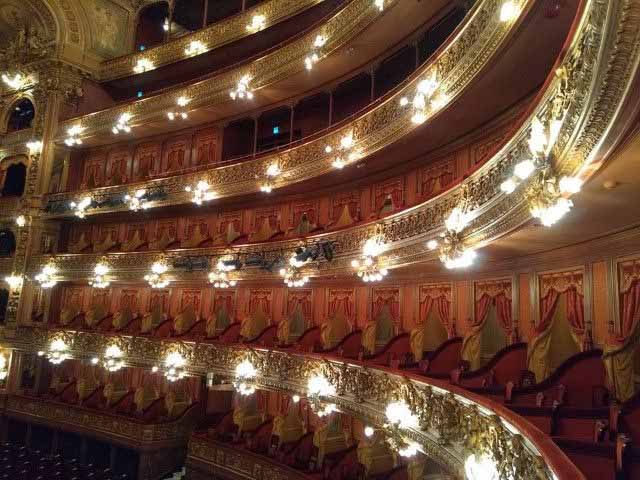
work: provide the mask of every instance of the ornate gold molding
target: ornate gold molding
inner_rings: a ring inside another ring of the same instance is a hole
[[[151,48],[147,49],[143,52],[139,52],[119,57],[102,62],[98,76],[100,81],[107,81],[133,75],[133,69],[139,59],[145,58],[150,60],[157,67],[183,60],[187,57],[185,50],[192,41],[198,41],[206,45],[208,51],[216,49],[226,44],[248,37],[254,33],[246,28],[254,15],[264,15],[267,22],[265,28],[273,26],[299,13],[320,3],[325,0],[269,0],[245,11],[224,19],[205,28]]]
[[[289,392],[306,392],[308,379],[314,375],[323,375],[336,389],[336,395],[329,398],[347,413],[373,420],[375,424],[384,424],[386,404],[396,401],[404,401],[419,419],[419,427],[402,431],[409,439],[418,443],[437,461],[450,466],[455,471],[462,472],[463,461],[469,453],[490,454],[499,462],[499,471],[508,472],[515,478],[551,479],[559,466],[567,476],[558,476],[561,480],[582,477],[578,470],[551,444],[530,436],[525,440],[522,430],[524,421],[502,406],[437,380],[406,376],[370,367],[360,363],[284,351],[250,348],[245,346],[171,341],[139,337],[111,336],[83,332],[63,331],[57,332],[40,329],[22,329],[17,330],[15,337],[4,339],[10,347],[33,352],[47,349],[53,339],[63,339],[72,357],[80,359],[102,354],[108,345],[117,344],[124,353],[127,362],[149,368],[162,362],[169,352],[178,352],[186,359],[188,372],[193,375],[205,375],[210,372],[233,379],[236,365],[248,359],[257,370],[256,387]],[[546,465],[541,453],[545,455],[553,465]],[[508,450],[512,455],[503,455]]]
[[[433,60],[419,70],[407,84],[394,95],[349,124],[330,133],[291,149],[240,163],[189,174],[159,179],[148,182],[49,195],[48,200],[53,213],[58,206],[65,207],[71,201],[88,196],[99,202],[120,198],[127,193],[139,188],[161,189],[168,196],[166,200],[149,202],[153,208],[190,202],[190,195],[185,192],[185,187],[194,185],[201,180],[207,180],[219,197],[235,196],[258,191],[265,180],[267,168],[276,163],[283,173],[272,184],[276,188],[307,180],[327,173],[333,169],[333,156],[324,151],[327,145],[339,145],[342,138],[349,134],[353,135],[360,156],[367,156],[389,145],[415,129],[416,125],[411,122],[411,112],[398,104],[401,97],[413,97],[421,81],[432,74],[436,75],[439,84],[438,93],[450,101],[458,97],[485,67],[502,46],[514,28],[515,22],[500,22],[499,15],[501,3],[496,0],[485,0],[475,7],[451,43],[441,50]],[[87,215],[128,210],[125,205],[86,210]],[[371,2],[364,2],[363,11],[353,18],[368,17],[366,13],[371,13]],[[524,16],[532,0],[521,0],[520,5]],[[270,61],[266,57],[257,62],[256,68],[264,68]],[[172,108],[175,98],[171,95],[171,102],[160,109],[163,115],[167,108]],[[158,106],[163,102],[154,100],[143,104]],[[283,48],[274,54],[290,57]],[[345,21],[344,15],[339,14],[334,18],[341,22]],[[309,49],[304,49],[292,58],[303,56]],[[87,117],[94,122],[101,113]],[[355,2],[341,12],[356,7]],[[435,109],[428,112],[431,117],[439,110]],[[264,75],[273,75],[272,71],[264,71]],[[223,90],[226,96],[229,89],[227,85]],[[325,28],[333,28],[331,21]],[[88,129],[94,127],[82,124]],[[253,76],[262,80],[261,75]],[[59,212],[50,216],[60,216]],[[333,38],[330,32],[328,38]]]

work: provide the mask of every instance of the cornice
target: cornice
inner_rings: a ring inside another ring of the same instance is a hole
[[[134,76],[133,68],[140,59],[144,58],[150,60],[156,68],[186,59],[185,50],[192,41],[198,41],[207,46],[207,52],[225,45],[251,36],[254,32],[246,28],[254,15],[264,15],[266,20],[265,28],[270,28],[295,15],[320,3],[325,0],[268,0],[242,12],[215,23],[205,28],[143,51],[118,57],[102,62],[98,76],[99,81],[108,81],[123,77]]]
[[[442,48],[431,61],[414,74],[412,78],[377,105],[356,119],[291,149],[225,166],[190,174],[159,179],[147,182],[68,193],[48,195],[50,217],[69,215],[68,206],[69,202],[88,196],[98,202],[113,206],[96,209],[87,209],[86,215],[128,210],[121,200],[125,194],[141,188],[162,190],[167,196],[165,200],[150,202],[151,208],[172,205],[178,205],[190,202],[190,197],[184,187],[194,185],[205,178],[220,197],[230,197],[260,191],[260,186],[267,180],[266,171],[270,165],[277,164],[283,173],[272,182],[274,189],[311,179],[327,173],[333,169],[332,163],[334,156],[324,151],[327,145],[340,145],[340,141],[345,135],[352,134],[359,158],[365,157],[391,144],[416,129],[417,125],[411,122],[411,110],[398,105],[401,97],[413,97],[420,81],[432,74],[436,75],[439,83],[438,93],[451,103],[471,84],[505,43],[517,22],[499,22],[500,1],[486,0],[476,6],[450,43]],[[522,19],[532,4],[531,0],[522,0],[519,6],[523,9]],[[435,117],[440,109],[427,111],[429,119]],[[256,79],[263,80],[261,75],[254,75]],[[225,96],[229,90],[225,87]]]
[[[189,375],[217,374],[227,378],[234,378],[235,367],[243,360],[249,360],[259,372],[255,381],[256,387],[293,393],[306,393],[308,379],[314,375],[322,375],[336,388],[336,395],[325,398],[347,413],[373,419],[376,426],[384,423],[386,404],[395,401],[404,401],[419,419],[419,427],[402,430],[409,440],[419,443],[426,453],[457,472],[462,472],[464,460],[469,453],[487,452],[500,463],[501,471],[512,472],[513,478],[572,479],[584,478],[576,468],[543,434],[503,406],[442,381],[398,373],[384,368],[376,368],[361,362],[346,362],[342,359],[238,345],[166,341],[139,337],[111,336],[82,332],[57,332],[38,329],[19,329],[14,336],[4,338],[9,347],[34,352],[47,349],[53,339],[60,339],[65,342],[72,357],[81,359],[102,355],[108,345],[117,344],[130,364],[145,367],[159,365],[170,352],[178,352],[184,357]],[[501,455],[505,448],[515,455]]]

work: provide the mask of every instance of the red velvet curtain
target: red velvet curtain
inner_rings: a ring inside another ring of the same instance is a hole
[[[487,294],[483,294],[480,299],[475,302],[475,316],[474,321],[472,326],[475,327],[482,325],[484,322],[491,306],[493,302],[493,298]]]
[[[570,288],[565,291],[566,299],[566,309],[567,319],[571,327],[576,335],[582,336],[585,330],[584,315],[584,297],[578,293],[577,289],[573,287]]]
[[[499,293],[495,298],[496,308],[501,325],[505,331],[508,333],[512,332],[513,327],[512,308],[512,300],[503,293]]]
[[[399,319],[399,302],[395,301],[393,296],[384,296],[380,295],[373,304],[372,320],[375,321],[383,310],[385,306],[388,306],[389,312],[393,321],[398,323]]]
[[[437,307],[441,323],[445,326],[448,326],[450,321],[450,303],[445,296],[441,296],[437,298]]]
[[[334,317],[338,312],[342,312],[348,319],[352,319],[352,306],[348,295],[345,295],[341,297],[336,296],[329,304],[328,313],[330,317]]]
[[[306,320],[311,316],[312,305],[310,300],[310,296],[300,297],[302,296],[292,296],[294,297],[289,297],[288,301],[287,314],[292,315],[295,311],[299,304],[302,312]]]
[[[425,324],[428,320],[428,318],[432,310],[433,306],[435,302],[431,296],[426,296],[420,305],[420,316],[419,318],[420,324]]]
[[[553,289],[549,289],[547,294],[540,302],[540,320],[535,330],[536,334],[541,334],[549,328],[556,308],[560,293]]]
[[[636,279],[632,283],[629,289],[621,295],[621,310],[622,314],[621,323],[621,332],[620,332],[622,339],[628,339],[635,331],[640,320],[640,280]]]

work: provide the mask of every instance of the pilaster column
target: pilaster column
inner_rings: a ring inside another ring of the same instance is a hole
[[[583,350],[589,350],[593,348],[593,327],[592,322],[593,300],[593,281],[592,266],[591,262],[587,262],[584,269],[584,282],[583,286],[584,300],[583,304],[584,306],[584,316],[585,328],[583,344],[582,346]]]
[[[606,260],[606,281],[608,296],[607,294],[608,320],[607,328],[609,338],[620,333],[617,328],[619,316],[619,283],[617,263],[613,257]]]
[[[519,323],[520,283],[519,273],[515,272],[512,276],[512,296],[511,300],[512,310],[513,333],[511,339],[507,339],[512,343],[515,343],[519,341],[520,335]]]
[[[294,129],[295,109],[296,103],[292,103],[289,105],[290,109],[290,134],[289,143],[293,143],[294,133]]]

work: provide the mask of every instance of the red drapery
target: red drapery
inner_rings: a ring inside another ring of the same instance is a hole
[[[635,331],[640,320],[640,280],[636,279],[632,283],[628,290],[621,294],[621,310],[622,314],[621,323],[620,340],[623,341],[629,338]]]
[[[426,296],[420,305],[420,315],[419,319],[421,324],[425,324],[427,322],[435,301],[431,296]]]
[[[375,301],[373,305],[372,319],[375,321],[378,317],[382,311],[385,306],[388,306],[389,312],[393,321],[398,323],[399,319],[399,302],[395,300],[394,296],[384,296],[380,295]]]
[[[214,305],[214,313],[219,313],[217,312],[224,311],[231,319],[233,316],[233,295],[220,295],[215,298]]]
[[[445,296],[441,296],[437,298],[437,308],[441,323],[445,326],[449,325],[450,319],[450,307],[451,303]]]
[[[512,332],[513,328],[512,307],[512,300],[503,293],[499,293],[495,298],[495,302],[499,320],[503,328],[508,334]]]
[[[299,296],[290,296],[288,299],[287,313],[289,316],[293,314],[299,305],[305,319],[309,319],[311,315],[312,305],[310,295],[303,296]]]
[[[573,287],[566,290],[565,294],[566,296],[566,313],[568,322],[576,335],[581,336],[583,335],[585,330],[584,313],[584,297],[578,292],[576,288]]]
[[[493,302],[493,298],[487,294],[483,294],[475,303],[475,317],[473,321],[473,327],[479,326],[483,324],[489,311],[490,307]]]
[[[536,335],[543,333],[550,325],[556,308],[560,293],[553,289],[549,289],[547,294],[540,302],[540,320],[535,330]]]
[[[262,311],[265,315],[270,316],[271,308],[271,303],[269,297],[266,295],[262,295],[258,296],[252,296],[250,304],[250,313],[254,313],[259,310],[263,310]]]
[[[349,295],[342,295],[340,296],[336,295],[330,303],[329,301],[328,316],[331,318],[335,316],[338,312],[342,312],[347,319],[352,319],[353,307],[351,303]]]

